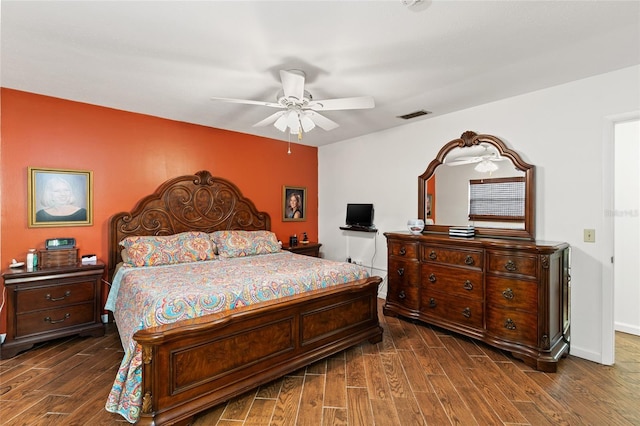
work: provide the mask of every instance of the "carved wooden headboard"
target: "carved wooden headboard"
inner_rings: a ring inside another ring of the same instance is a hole
[[[133,236],[170,235],[187,231],[201,231],[209,233],[218,230],[270,230],[270,217],[268,213],[258,211],[251,200],[243,196],[238,188],[228,180],[212,176],[210,172],[202,170],[193,175],[180,176],[169,180],[162,184],[154,193],[142,198],[130,212],[120,212],[109,219],[109,254],[109,280],[113,277],[114,270],[117,264],[122,261],[119,242],[126,237]]]

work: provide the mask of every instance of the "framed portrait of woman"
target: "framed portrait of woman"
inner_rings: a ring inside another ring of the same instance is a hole
[[[28,167],[28,227],[35,227],[91,226],[93,222],[93,177],[90,171]]]
[[[283,208],[283,221],[305,221],[307,216],[306,213],[306,188],[304,187],[283,186],[282,204]]]

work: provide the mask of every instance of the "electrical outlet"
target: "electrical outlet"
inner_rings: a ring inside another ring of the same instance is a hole
[[[595,242],[595,230],[593,229],[584,229],[584,242]]]

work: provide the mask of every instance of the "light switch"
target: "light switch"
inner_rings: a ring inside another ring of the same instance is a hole
[[[595,230],[593,229],[584,229],[584,242],[595,242]]]

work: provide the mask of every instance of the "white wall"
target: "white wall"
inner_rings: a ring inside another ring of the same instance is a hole
[[[566,241],[572,245],[572,331],[571,354],[601,362],[602,342],[602,308],[601,304],[603,260],[612,253],[603,253],[602,233],[605,216],[603,205],[603,133],[605,117],[640,109],[640,66],[624,69],[441,116],[436,116],[382,132],[326,146],[319,148],[319,236],[325,258],[344,260],[347,255],[367,261],[375,252],[373,264],[375,274],[386,276],[386,242],[380,233],[375,237],[355,235],[338,229],[343,222],[347,202],[371,202],[375,204],[375,223],[381,232],[405,230],[407,219],[417,216],[417,179],[444,144],[459,137],[466,130],[496,135],[510,147],[520,153],[524,161],[536,165],[536,239],[541,240]],[[583,243],[584,228],[594,228],[599,239],[594,243]]]

